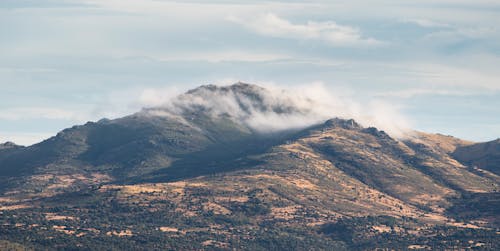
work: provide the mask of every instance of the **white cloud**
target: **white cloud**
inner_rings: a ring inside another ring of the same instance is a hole
[[[294,24],[287,20],[279,17],[271,12],[253,19],[242,19],[239,17],[231,16],[227,17],[227,20],[240,24],[249,29],[259,34],[268,36],[304,40],[315,40],[324,41],[332,45],[340,46],[373,45],[381,44],[381,42],[373,38],[365,37],[363,36],[358,28],[338,24],[332,21],[322,22],[309,21],[304,24]]]
[[[167,102],[182,93],[182,92],[178,87],[174,86],[168,86],[170,87],[158,88],[147,88],[141,91],[138,100],[138,104],[143,107],[155,107],[164,105]]]
[[[291,59],[292,57],[288,55],[275,53],[264,53],[241,50],[229,50],[231,51],[211,52],[185,53],[181,55],[172,55],[161,57],[157,57],[159,61],[203,61],[212,63],[229,62],[265,62],[283,60]]]
[[[254,95],[246,95],[244,91],[235,91],[229,88],[225,89],[205,88],[196,90],[196,92],[184,94],[164,101],[162,105],[151,110],[147,110],[151,115],[175,117],[193,110],[197,111],[201,108],[215,118],[220,116],[227,117],[251,129],[263,132],[270,132],[295,128],[301,128],[326,121],[331,118],[338,117],[348,119],[354,119],[364,126],[374,126],[387,132],[396,137],[403,137],[410,127],[408,120],[398,112],[394,105],[387,104],[379,100],[371,101],[365,105],[354,101],[355,97],[347,96],[343,93],[334,93],[322,83],[312,83],[305,85],[284,88],[274,84],[266,85],[265,90],[258,87],[249,87]],[[150,90],[146,92],[157,95],[162,90]],[[155,100],[162,96],[156,96],[150,100]]]
[[[259,12],[266,9],[281,10],[295,10],[299,11],[309,6],[317,6],[322,4],[310,2],[294,2],[294,3],[278,1],[255,1],[253,2],[247,1],[180,1],[135,0],[82,0],[84,3],[94,5],[104,9],[121,12],[139,14],[152,14],[173,17],[180,17],[185,20],[189,19],[193,19],[197,20],[209,18],[218,18],[223,17],[231,13],[252,13]]]
[[[425,84],[444,86],[455,88],[462,87],[469,87],[474,88],[477,90],[481,89],[486,90],[500,90],[500,74],[497,72],[493,72],[481,70],[469,67],[463,67],[429,63],[420,63],[409,65],[415,70],[422,73],[421,75],[416,77],[420,78],[420,81]]]
[[[445,23],[442,23],[428,19],[408,19],[403,21],[407,23],[412,23],[422,27],[431,28],[445,28],[450,27],[450,25]]]
[[[478,94],[469,90],[458,90],[440,89],[423,87],[421,88],[411,88],[400,90],[381,92],[374,96],[381,97],[386,97],[407,98],[411,98],[417,96],[432,95],[455,96],[465,96]]]
[[[84,121],[90,117],[85,114],[80,113],[73,110],[67,110],[58,108],[50,107],[14,107],[12,108],[7,108],[0,110],[0,119],[5,120],[10,120],[35,119],[54,119],[67,120]]]

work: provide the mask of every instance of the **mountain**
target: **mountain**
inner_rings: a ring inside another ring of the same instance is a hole
[[[496,139],[496,140],[488,142],[473,144],[460,147],[455,150],[452,155],[458,160],[465,164],[495,173],[496,175],[500,175],[500,139]]]
[[[10,142],[6,142],[2,144],[0,144],[0,150],[6,150],[11,149],[20,148],[21,146],[14,144],[16,143]]]
[[[0,247],[18,247],[39,249],[142,250],[216,250],[233,249],[256,250],[341,250],[386,248],[391,249],[453,249],[479,248],[495,250],[499,248],[499,176],[492,169],[498,162],[494,143],[474,143],[443,135],[411,131],[405,138],[395,138],[382,130],[362,125],[349,118],[325,118],[313,112],[314,100],[296,100],[286,93],[276,92],[250,84],[238,83],[230,86],[202,86],[189,91],[158,107],[146,108],[136,114],[113,120],[105,119],[66,129],[50,139],[29,147],[7,147],[0,149]]]

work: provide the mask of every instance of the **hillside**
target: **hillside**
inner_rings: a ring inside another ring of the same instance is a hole
[[[468,165],[472,166],[495,173],[496,175],[500,175],[500,139],[498,139],[493,141],[481,143],[474,144],[460,147],[455,150],[452,155],[458,160]]]
[[[286,118],[310,118],[305,108],[276,98],[260,87],[241,83],[226,87],[203,86],[190,91],[162,107],[149,108],[130,116],[113,120],[102,120],[64,130],[52,138],[32,146],[0,149],[0,210],[0,246],[21,246],[38,249],[112,249],[163,250],[167,249],[200,250],[240,249],[251,250],[342,250],[384,248],[398,249],[429,248],[443,249],[476,247],[493,250],[499,248],[499,175],[471,160],[480,160],[489,165],[495,165],[496,152],[487,147],[447,136],[417,132],[404,139],[397,139],[376,128],[363,126],[351,119],[333,118],[305,126],[294,125],[286,129],[280,124]],[[264,117],[273,121],[255,119]]]

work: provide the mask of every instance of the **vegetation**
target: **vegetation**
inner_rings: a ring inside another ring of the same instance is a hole
[[[303,130],[264,134],[253,131],[225,115],[214,117],[201,108],[193,107],[180,114],[180,119],[167,116],[152,116],[149,110],[116,120],[104,120],[64,130],[56,136],[37,145],[26,147],[5,144],[0,146],[0,250],[234,250],[281,250],[468,249],[499,250],[499,177],[478,167],[466,166],[453,155],[467,150],[471,143],[448,137],[422,134],[418,137],[400,141],[375,128],[364,128],[352,120],[334,119]],[[243,86],[241,92],[255,103],[261,98],[251,87]],[[280,114],[292,108],[256,106],[260,109],[274,109]],[[489,143],[488,150],[496,157],[494,149]],[[205,92],[218,87],[207,86]],[[481,160],[491,160],[488,156],[481,156]]]

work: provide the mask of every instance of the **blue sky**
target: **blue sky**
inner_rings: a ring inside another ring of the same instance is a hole
[[[103,117],[114,118],[128,114],[190,88],[206,83],[225,84],[238,81],[283,86],[306,86],[312,83],[321,83],[333,92],[367,105],[378,100],[391,104],[418,130],[448,134],[475,141],[491,140],[500,137],[500,2],[483,0],[473,1],[450,0],[396,1],[255,1],[178,1],[142,0],[1,0],[0,5],[0,142],[9,140],[23,144],[35,143],[73,125],[97,120]]]

